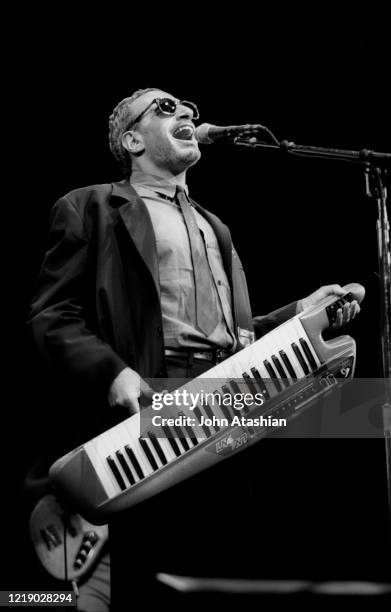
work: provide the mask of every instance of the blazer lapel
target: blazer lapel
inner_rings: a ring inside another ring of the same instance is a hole
[[[126,201],[118,206],[118,211],[127,230],[130,236],[152,277],[158,294],[160,296],[159,274],[158,261],[154,232],[151,219],[146,205],[127,181],[123,181],[119,183],[113,183],[112,199],[119,198]]]

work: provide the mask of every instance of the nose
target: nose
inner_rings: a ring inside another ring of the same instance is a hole
[[[193,111],[190,107],[179,104],[178,103],[177,112],[178,118],[183,119],[187,119],[192,120],[194,115]]]

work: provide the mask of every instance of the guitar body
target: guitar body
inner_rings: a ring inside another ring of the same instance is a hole
[[[32,512],[29,523],[30,536],[37,555],[40,561],[49,574],[60,580],[74,581],[78,582],[95,564],[98,560],[99,554],[108,538],[108,525],[95,526],[86,520],[78,514],[69,512],[62,506],[54,495],[48,494],[39,501]]]

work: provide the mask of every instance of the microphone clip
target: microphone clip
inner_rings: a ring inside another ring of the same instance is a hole
[[[254,147],[259,143],[259,141],[256,136],[246,137],[242,136],[234,137],[233,144],[241,146]]]

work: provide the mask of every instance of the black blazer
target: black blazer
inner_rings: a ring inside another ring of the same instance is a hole
[[[123,368],[130,366],[143,377],[157,377],[166,375],[165,369],[158,264],[154,233],[147,207],[127,181],[117,183],[96,185],[72,191],[58,200],[52,211],[48,248],[40,272],[28,322],[37,348],[49,368],[95,394],[106,394],[112,381]],[[216,216],[194,203],[198,211],[205,216],[215,231],[232,291],[235,329],[239,327],[252,332],[254,328],[258,336],[295,314],[296,302],[263,317],[252,318],[245,276],[239,259],[233,247],[229,230]]]
[[[129,415],[108,407],[107,395],[111,382],[124,367],[130,366],[143,377],[156,378],[166,375],[159,290],[159,274],[154,232],[147,207],[127,181],[96,185],[73,191],[58,200],[52,210],[48,246],[39,275],[28,321],[36,351],[45,364],[38,368],[38,396],[35,401],[41,408],[34,413],[34,438],[37,442],[34,452],[40,458],[26,477],[24,489],[32,504],[47,491],[47,471],[52,462],[61,455],[107,429]],[[232,291],[235,326],[259,336],[296,314],[296,302],[265,316],[252,319],[245,276],[239,259],[233,247],[229,230],[216,216],[194,203],[198,211],[205,216],[215,231]]]

